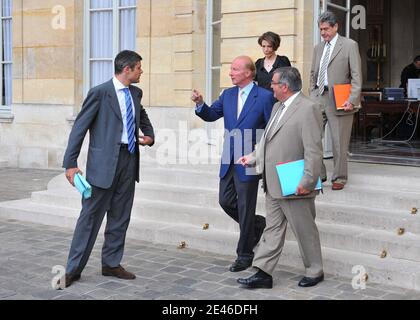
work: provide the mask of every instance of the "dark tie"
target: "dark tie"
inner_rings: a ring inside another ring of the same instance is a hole
[[[125,97],[126,113],[127,136],[128,138],[128,150],[130,153],[134,153],[136,140],[135,139],[135,127],[132,107],[131,96],[128,88],[124,88]]]
[[[325,78],[327,71],[329,62],[331,45],[332,44],[328,43],[326,45],[327,47],[326,52],[324,58],[322,62],[320,71],[318,87],[319,87],[319,93],[320,97],[324,92],[325,87]]]
[[[267,139],[271,139],[273,135],[278,124],[279,119],[285,107],[286,107],[284,103],[281,103],[279,107],[270,124],[266,135]]]

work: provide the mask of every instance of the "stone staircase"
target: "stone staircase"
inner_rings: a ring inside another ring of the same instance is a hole
[[[9,166],[7,165],[9,165],[7,160],[0,159],[0,168],[4,168]]]
[[[317,200],[317,223],[319,227],[325,268],[326,273],[352,278],[352,268],[359,265],[364,267],[369,277],[368,281],[397,286],[410,289],[420,290],[420,213],[412,214],[412,208],[420,208],[420,170],[416,168],[368,164],[350,163],[351,180],[344,191],[332,192],[329,183]],[[137,187],[128,237],[176,246],[182,241],[186,241],[187,247],[224,254],[234,255],[238,234],[238,227],[218,206],[218,165],[160,165],[151,157],[142,157],[141,170],[141,182]],[[0,217],[18,219],[63,227],[74,227],[81,207],[79,194],[65,180],[64,175],[60,175],[51,180],[46,191],[32,193],[32,197],[28,199],[0,203]],[[293,234],[289,229],[280,264],[303,268],[298,248]],[[260,191],[257,212],[264,215],[264,195]],[[202,229],[205,223],[210,224],[207,230]],[[404,228],[404,234],[397,234],[400,228]],[[386,251],[386,257],[381,258],[382,251]],[[326,165],[331,170],[331,161]]]

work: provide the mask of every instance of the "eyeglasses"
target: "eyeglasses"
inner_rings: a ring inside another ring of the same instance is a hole
[[[271,85],[280,84],[278,85],[283,84],[285,83],[280,82],[275,82],[271,81]]]

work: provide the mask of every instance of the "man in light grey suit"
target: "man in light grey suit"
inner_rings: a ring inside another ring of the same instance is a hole
[[[305,268],[306,274],[299,282],[299,286],[304,287],[313,286],[324,279],[321,249],[318,230],[315,221],[315,196],[320,192],[314,190],[320,175],[322,156],[322,117],[320,109],[316,104],[301,93],[302,83],[300,72],[295,68],[287,67],[275,70],[273,76],[271,85],[279,102],[273,107],[272,115],[261,140],[255,152],[242,158],[238,161],[245,166],[256,166],[257,172],[263,174],[263,184],[266,194],[266,227],[256,250],[253,265],[259,272],[246,279],[241,278],[237,280],[244,288],[272,288],[273,282],[272,275],[277,264],[284,246],[287,223],[289,223],[296,237]],[[295,195],[284,197],[276,170],[276,164],[304,159],[304,174],[297,188]]]
[[[89,145],[86,172],[86,179],[92,186],[92,198],[82,200],[82,209],[75,229],[66,267],[65,286],[69,286],[75,281],[79,280],[82,271],[86,265],[104,217],[107,212],[107,220],[105,232],[105,238],[102,250],[102,275],[107,276],[113,276],[123,279],[134,279],[135,275],[125,270],[120,264],[123,255],[126,232],[130,219],[135,187],[135,181],[139,182],[139,145],[154,145],[154,131],[146,112],[141,104],[142,92],[138,87],[131,85],[139,82],[142,73],[141,64],[142,57],[135,52],[126,50],[119,53],[115,59],[115,74],[114,78],[90,90],[76,119],[69,137],[68,145],[64,157],[63,163],[68,181],[73,185],[75,174],[82,171],[78,167],[77,160],[85,135],[89,131]],[[145,136],[139,137],[139,127]]]
[[[318,21],[321,34],[324,41],[316,46],[314,50],[310,78],[310,97],[322,106],[324,125],[328,122],[331,133],[332,139],[334,163],[334,170],[331,178],[333,190],[342,190],[348,179],[348,175],[347,154],[349,147],[354,114],[360,109],[360,100],[362,85],[362,81],[361,60],[358,45],[355,41],[342,37],[338,33],[338,25],[336,16],[331,12],[327,11],[321,15]],[[342,110],[337,110],[333,90],[334,85],[350,83],[352,87],[350,95]],[[322,168],[321,177],[323,181],[327,181],[327,172],[323,163]]]

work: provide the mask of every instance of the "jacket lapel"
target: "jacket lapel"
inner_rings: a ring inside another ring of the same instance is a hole
[[[244,105],[242,109],[242,111],[237,121],[237,127],[241,123],[249,112],[254,106],[256,102],[258,95],[258,89],[257,85],[254,84],[254,85],[250,92]],[[238,100],[238,96],[236,100],[237,102]],[[239,111],[236,111],[236,115],[237,113]]]
[[[116,93],[114,85],[112,80],[111,79],[108,83],[108,88],[107,90],[109,101],[111,108],[114,112],[118,118],[118,119],[122,121],[122,117],[118,99]]]
[[[130,92],[134,102],[135,112],[135,120],[136,128],[139,128],[140,119],[140,108],[141,110],[140,102],[140,98],[141,98],[139,93],[136,93],[132,86],[130,86]],[[137,133],[137,130],[136,131]]]
[[[341,50],[343,46],[343,41],[341,36],[339,34],[338,37],[337,42],[334,48],[334,50],[329,61],[329,66],[331,63],[335,58]]]
[[[302,94],[299,94],[288,108],[284,115],[282,117],[277,126],[273,129],[274,131],[272,135],[271,134],[271,139],[274,137],[281,128],[290,118],[296,111],[298,106],[300,102],[300,95]]]
[[[317,60],[316,67],[315,72],[316,70],[316,76],[318,77],[319,72],[321,67],[321,62],[324,49],[324,48],[326,44],[325,41],[317,46],[317,50],[316,54]]]

